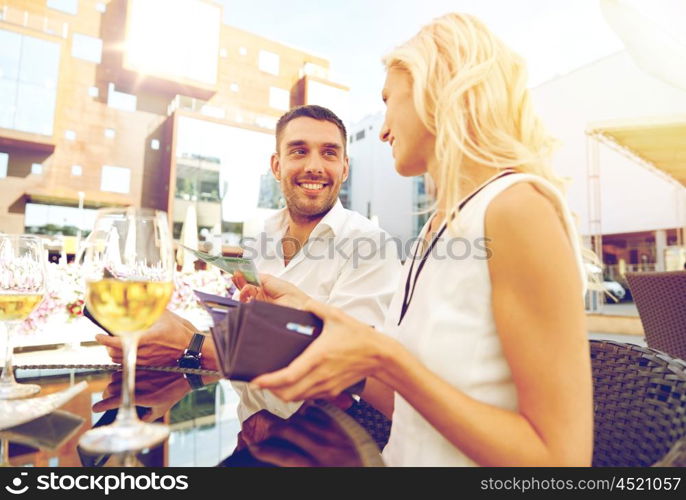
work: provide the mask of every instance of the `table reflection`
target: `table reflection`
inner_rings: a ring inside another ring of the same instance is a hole
[[[57,411],[28,423],[28,427],[0,430],[5,458],[2,462],[14,466],[217,466],[383,466],[378,449],[369,435],[346,414],[334,405],[322,402],[308,402],[303,405],[284,405],[274,398],[263,399],[263,394],[253,393],[247,385],[221,380],[214,373],[204,372],[199,375],[201,382],[188,380],[184,373],[140,368],[136,374],[136,402],[138,415],[142,420],[163,422],[171,427],[170,438],[160,445],[140,452],[116,455],[99,455],[86,452],[78,447],[79,437],[90,428],[109,424],[116,416],[121,388],[121,373],[113,368],[91,367],[52,367],[47,365],[18,371],[17,376],[42,386],[41,395],[63,390],[83,380],[87,381],[88,387],[70,400]],[[255,400],[262,401],[263,408],[255,407]],[[248,399],[251,403],[247,412],[245,403]]]

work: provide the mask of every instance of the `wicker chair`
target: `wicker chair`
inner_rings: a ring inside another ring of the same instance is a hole
[[[611,341],[590,340],[593,372],[594,396],[594,448],[593,465],[609,467],[648,466],[686,466],[686,362],[652,349]],[[374,439],[381,450],[388,440],[391,421],[361,399],[357,404],[347,411]]]
[[[668,466],[686,466],[686,362],[676,359],[656,350],[618,342],[590,340],[594,387],[594,423],[595,431],[593,465],[604,467]]]
[[[383,450],[387,443],[390,436],[391,420],[362,399],[352,405],[346,412],[349,415],[360,425],[362,426],[373,439],[378,446],[379,450]]]
[[[674,357],[686,360],[686,271],[627,273],[626,277],[632,294],[636,303],[643,326],[648,347],[662,351]]]

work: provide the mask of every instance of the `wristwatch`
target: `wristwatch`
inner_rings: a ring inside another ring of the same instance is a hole
[[[198,333],[194,333],[188,346],[184,351],[183,355],[176,361],[179,368],[188,368],[197,369],[201,367],[201,358],[202,356],[201,349],[205,339],[205,335]],[[203,387],[201,376],[196,374],[183,373],[191,388],[195,389]]]

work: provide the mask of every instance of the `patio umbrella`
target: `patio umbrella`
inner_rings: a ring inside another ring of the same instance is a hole
[[[198,250],[198,236],[197,215],[195,205],[190,204],[187,209],[181,232],[180,239],[181,244],[189,248]],[[182,272],[192,272],[194,269],[195,256],[190,253],[183,250],[183,248],[179,248],[177,255],[177,261],[182,267]]]
[[[678,88],[686,90],[686,33],[683,29],[683,20],[686,15],[686,4],[680,0],[670,0],[658,2],[639,2],[635,0],[601,0],[601,8],[607,22],[622,40],[631,57],[641,69],[655,77]]]

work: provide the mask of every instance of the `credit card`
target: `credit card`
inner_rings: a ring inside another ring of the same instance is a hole
[[[216,256],[212,255],[181,245],[180,246],[185,250],[190,252],[198,258],[209,264],[216,266],[232,275],[237,271],[241,272],[248,283],[256,286],[260,286],[257,270],[253,260],[245,258]]]

